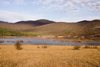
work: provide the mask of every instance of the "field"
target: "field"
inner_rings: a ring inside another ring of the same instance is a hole
[[[22,50],[17,50],[14,45],[0,45],[0,67],[100,67],[100,47],[99,45],[97,49],[84,48],[84,46],[80,46],[82,47],[78,50],[73,50],[73,47],[75,46],[64,46],[56,45],[58,46],[54,45],[22,45],[23,50],[22,48]]]

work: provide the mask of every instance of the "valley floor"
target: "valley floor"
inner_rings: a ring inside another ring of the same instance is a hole
[[[73,47],[75,46],[68,46],[52,45],[22,45],[23,50],[22,48],[22,50],[17,50],[14,45],[0,45],[0,67],[100,67],[100,47],[99,45],[97,49],[91,49],[89,48],[85,49],[84,46],[80,46],[82,47],[78,50],[73,50]]]

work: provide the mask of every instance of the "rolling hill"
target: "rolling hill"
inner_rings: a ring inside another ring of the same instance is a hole
[[[87,20],[75,23],[71,23],[61,22],[56,22],[48,20],[42,19],[34,21],[21,21],[14,23],[0,23],[0,27],[11,28],[15,29],[16,33],[17,31],[20,32],[32,32],[36,33],[43,32],[43,35],[51,35],[60,36],[58,35],[63,36],[61,35],[65,36],[69,35],[78,36],[84,36],[88,37],[88,36],[92,35],[96,36],[95,35],[97,36],[100,35],[100,20],[86,21]],[[16,29],[20,29],[21,30],[16,30]]]
[[[54,21],[44,20],[46,19],[39,19],[41,20],[31,21],[20,21],[15,23],[18,24],[25,24],[30,25],[39,26],[47,24],[54,23]]]
[[[53,21],[46,20],[44,19],[39,19],[41,20],[32,21],[28,20],[30,21],[21,21],[13,23],[9,23],[9,22],[6,23],[2,21],[0,24],[0,27],[3,27],[17,29],[33,29],[35,27],[44,25],[52,23],[56,23]]]
[[[0,23],[7,23],[9,22],[0,21]]]

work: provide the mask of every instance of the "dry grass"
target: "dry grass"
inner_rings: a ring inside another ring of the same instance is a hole
[[[100,50],[100,45],[99,47],[98,45],[98,49],[84,49],[83,50],[84,46],[81,47],[80,50],[73,50],[73,47],[75,46],[57,46],[53,45],[51,46],[47,46],[50,47],[45,49],[40,47],[42,47],[42,45],[22,45],[23,50],[16,50],[14,45],[0,45],[0,67],[100,67],[100,51],[98,50],[99,48]],[[37,47],[39,46],[40,48],[38,49]]]

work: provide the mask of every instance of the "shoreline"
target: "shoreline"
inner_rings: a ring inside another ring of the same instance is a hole
[[[0,38],[13,38],[26,39],[50,39],[59,40],[63,39],[61,40],[65,39],[69,39],[75,41],[80,41],[78,40],[87,41],[85,40],[92,41],[94,40],[100,42],[100,38],[66,38],[63,36],[58,36],[60,37],[54,36],[0,36]]]

